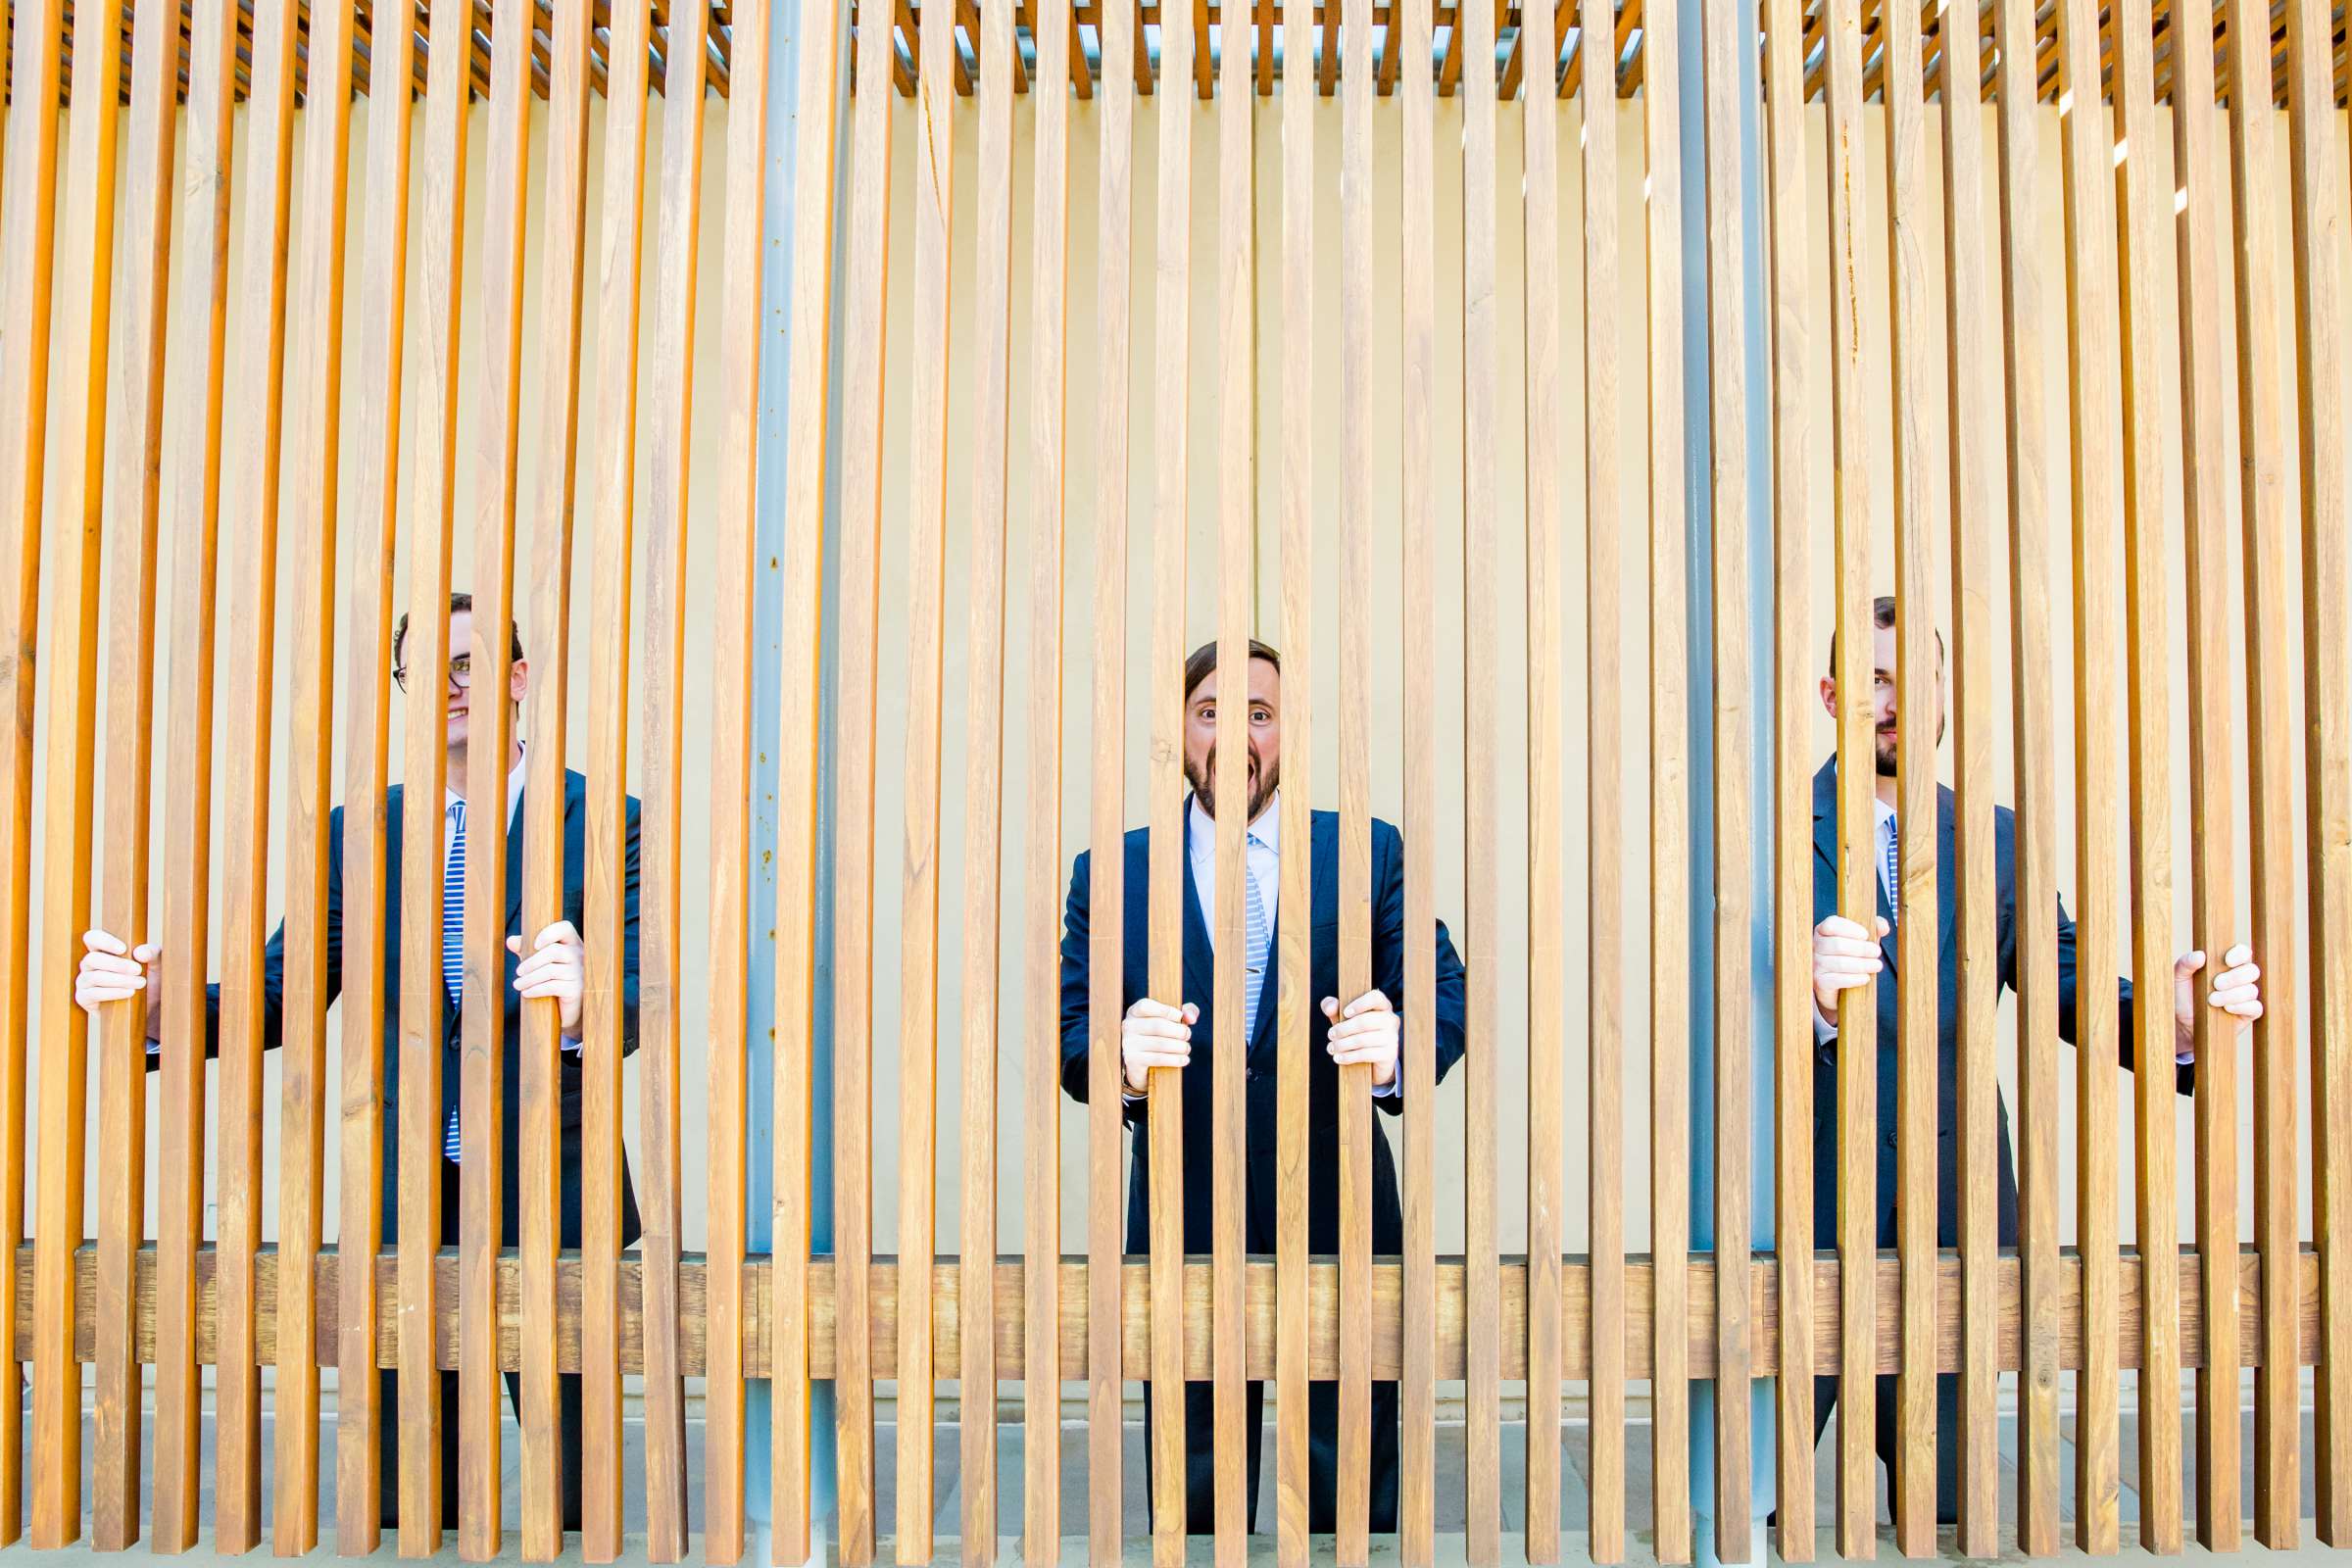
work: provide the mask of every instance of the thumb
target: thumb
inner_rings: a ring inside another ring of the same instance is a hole
[[[1882,939],[1888,935],[1891,929],[1887,920],[1883,917],[1874,917],[1874,922],[1877,937]]]
[[[2186,980],[2192,977],[2203,968],[2206,960],[2204,953],[2200,950],[2182,955],[2176,962],[2175,970],[2177,979]]]
[[[519,956],[521,953],[520,939],[516,936],[509,936],[506,940],[507,951]]]
[[[1184,1006],[1183,1011],[1184,1021],[1188,1027],[1197,1023],[1200,1016],[1200,1009],[1197,1004],[1187,1003]]]
[[[1321,1009],[1327,1020],[1337,1021],[1339,1014],[1338,1003],[1336,998],[1327,997],[1321,1001]]]

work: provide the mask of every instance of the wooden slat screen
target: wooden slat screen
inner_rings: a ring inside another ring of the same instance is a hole
[[[1966,8],[1768,0],[1758,33],[1709,7],[1169,0],[423,4],[397,24],[289,0],[15,7],[0,118],[0,1319],[24,1381],[0,1400],[0,1544],[314,1549],[330,1506],[338,1553],[654,1559],[893,1560],[1184,1557],[1367,1563],[1391,1531],[1405,1563],[1745,1558],[1774,1509],[1782,1557],[1998,1555],[2293,1544],[2352,1543],[2352,1111],[2351,486],[2342,301],[2352,276],[2339,16],[2322,0],[2282,0],[2250,49],[2228,0],[1995,0]],[[1142,998],[1192,1018],[1190,1061],[1128,1083],[1121,1017]],[[1326,1000],[1395,1023],[1395,1064],[1318,1062]],[[1808,984],[1837,911],[1880,956],[1826,1006]],[[2241,944],[2261,966],[2264,1014],[2248,1028],[2206,1003]],[[1250,766],[1268,721],[1281,741],[1280,813],[1250,824]],[[159,977],[77,1006],[84,946]],[[1281,648],[1277,713],[1251,700],[1253,638]],[[1179,677],[1195,648],[1224,672],[1212,717]],[[788,216],[791,289],[768,298],[764,257]]]

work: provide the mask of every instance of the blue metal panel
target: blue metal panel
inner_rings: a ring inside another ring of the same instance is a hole
[[[1712,812],[1719,789],[1747,791],[1755,823],[1771,822],[1771,736],[1774,724],[1771,469],[1758,52],[1741,8],[1699,1],[1679,36],[1678,71],[1684,107],[1682,147],[1687,458],[1691,886],[1710,891],[1719,872]],[[1702,28],[1733,25],[1747,30],[1749,46],[1734,52],[1740,75],[1739,116],[1743,244],[1739,258],[1744,328],[1737,367],[1747,391],[1748,535],[1740,541],[1715,541],[1712,532],[1711,346],[1709,315]],[[1752,833],[1747,866],[1751,922],[1750,1173],[1752,1246],[1768,1250],[1775,1235],[1773,883],[1769,833]],[[1716,980],[1711,894],[1693,898],[1691,908],[1690,1244],[1694,1252],[1714,1247],[1715,1017]],[[1748,552],[1752,744],[1745,777],[1723,778],[1713,743],[1714,555],[1719,545]],[[1714,1568],[1714,1384],[1692,1386],[1690,1477],[1698,1568]],[[1760,1378],[1750,1385],[1752,1548],[1760,1563],[1768,1547],[1761,1521],[1774,1504],[1776,1410],[1773,1384]]]
[[[752,910],[754,930],[769,937],[752,942],[749,992],[748,1247],[757,1253],[771,1249],[774,1191],[774,1073],[776,854],[780,826],[775,789],[781,702],[785,458],[789,425],[790,301],[796,214],[793,181],[799,127],[798,93],[802,8],[785,0],[770,29],[768,122],[762,290],[767,343],[762,353],[760,396],[753,713]],[[810,1127],[811,1248],[821,1253],[832,1246],[831,1053],[831,834],[833,777],[829,753],[819,750],[816,951]],[[770,1560],[772,1408],[768,1384],[755,1382],[746,1405],[747,1514],[755,1530],[748,1560]],[[819,733],[827,732],[835,649],[831,605],[839,566],[834,519],[839,511],[839,452],[828,453],[820,689],[828,710]],[[833,1447],[827,1440],[811,1444],[811,1545],[815,1558],[826,1554],[824,1521],[834,1507]],[[829,1434],[833,1418],[830,1389],[819,1384],[808,1412],[813,1433]],[[836,160],[834,211],[847,212],[847,135]],[[846,225],[836,224],[832,265],[837,275],[844,265]],[[838,381],[842,345],[835,328],[831,375]],[[844,6],[839,37],[849,39],[846,0],[818,0]],[[846,85],[850,53],[845,46],[839,67]]]

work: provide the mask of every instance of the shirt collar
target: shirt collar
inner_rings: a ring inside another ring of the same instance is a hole
[[[1894,808],[1874,793],[1872,798],[1874,807],[1874,826],[1883,833],[1889,824],[1895,821],[1897,814]]]
[[[1198,801],[1197,793],[1187,798],[1189,838],[1193,852],[1214,856],[1216,823],[1207,810],[1193,809]],[[1279,854],[1280,797],[1278,788],[1254,821],[1250,824],[1249,833],[1262,847]]]
[[[518,744],[516,760],[508,777],[507,802],[507,815],[511,822],[520,803],[527,777],[527,760],[526,748]],[[445,811],[459,805],[465,799],[463,791],[445,781]]]

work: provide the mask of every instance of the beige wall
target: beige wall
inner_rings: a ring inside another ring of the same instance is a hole
[[[1193,251],[1192,523],[1186,583],[1188,645],[1213,632],[1213,578],[1219,569],[1214,531],[1214,481],[1221,462],[1254,460],[1260,508],[1258,549],[1252,564],[1259,631],[1279,635],[1279,597],[1286,570],[1312,569],[1317,586],[1316,805],[1336,804],[1336,600],[1339,468],[1337,327],[1340,304],[1337,105],[1318,104],[1318,311],[1312,344],[1298,345],[1281,309],[1279,122],[1272,104],[1259,103],[1256,233],[1260,266],[1257,305],[1258,452],[1229,455],[1216,447],[1214,172],[1217,120],[1210,108],[1186,95],[1152,98],[1138,105],[1132,303],[1134,465],[1131,474],[1127,667],[1132,694],[1147,668],[1148,604],[1177,587],[1151,577],[1148,536],[1154,430],[1152,366],[1174,349],[1154,342],[1152,265],[1159,237],[1153,232],[1157,117],[1178,110],[1194,117],[1195,215],[1187,237]],[[1560,125],[1566,302],[1562,438],[1553,449],[1567,502],[1561,524],[1570,564],[1566,671],[1569,996],[1614,985],[1627,997],[1626,1121],[1629,1244],[1646,1245],[1647,1060],[1650,1052],[1640,998],[1647,991],[1645,321],[1642,295],[1643,165],[1639,106],[1624,110],[1619,138],[1623,146],[1618,379],[1621,388],[1623,509],[1620,581],[1605,586],[1584,580],[1581,343],[1582,279],[1574,216],[1579,212],[1578,124],[1574,112]],[[1462,754],[1459,655],[1466,621],[1458,535],[1462,440],[1457,416],[1441,414],[1433,526],[1444,563],[1432,583],[1407,585],[1401,579],[1401,517],[1396,495],[1401,420],[1395,304],[1398,292],[1396,117],[1385,110],[1375,120],[1380,220],[1372,263],[1377,290],[1372,597],[1365,609],[1376,628],[1400,626],[1408,592],[1433,598],[1440,630],[1439,701],[1425,717],[1430,730],[1405,730],[1400,651],[1396,637],[1375,636],[1374,809],[1394,820],[1401,817],[1401,757],[1407,744],[1435,744],[1441,759],[1440,904],[1471,962],[1498,966],[1503,976],[1501,1036],[1473,1048],[1495,1052],[1506,1119],[1498,1145],[1502,1246],[1516,1248],[1524,1232],[1525,1134],[1514,1112],[1525,1102],[1525,769],[1507,765],[1499,782],[1503,817],[1494,824],[1507,875],[1502,925],[1493,933],[1462,930]],[[896,1066],[907,669],[906,444],[910,355],[930,351],[936,333],[912,317],[912,111],[897,99],[885,475],[875,955],[877,1246],[896,1245],[896,1108],[903,1089]],[[1024,1175],[1031,1160],[1019,1138],[1020,1108],[1028,1084],[1019,976],[1023,943],[1053,941],[1057,934],[1019,927],[1021,821],[1018,806],[1042,741],[1027,726],[1020,632],[1025,623],[1034,478],[1026,422],[1031,381],[1030,123],[1025,109],[1015,117],[1010,448],[1013,564],[1008,617],[1015,640],[1005,680],[1006,870],[1001,917],[1004,936],[999,1127],[999,1240],[1009,1248],[1018,1234]],[[1102,523],[1097,508],[1093,414],[1097,399],[1097,110],[1079,105],[1072,116],[1068,400],[1071,412],[1064,719],[1064,860],[1086,832],[1086,800],[1098,738],[1090,732],[1091,662],[1096,654],[1092,570]],[[948,604],[945,775],[951,786],[942,810],[942,1040],[937,1103],[943,1108],[938,1145],[940,1250],[952,1251],[957,1212],[961,1148],[956,1107],[959,1104],[960,954],[977,917],[961,901],[961,873],[973,848],[957,791],[967,754],[969,598],[959,591]],[[1493,433],[1505,539],[1503,579],[1478,594],[1478,630],[1500,639],[1504,690],[1498,696],[1504,757],[1520,756],[1525,732],[1524,609],[1516,554],[1523,514],[1521,245],[1517,204],[1506,197],[1499,250],[1502,363],[1499,427]],[[1875,585],[1891,586],[1891,420],[1886,354],[1884,182],[1875,126],[1868,157],[1870,217],[1863,228],[1867,484],[1880,520],[1873,564]],[[2043,112],[2039,232],[2033,238],[2046,269],[2043,319],[2005,326],[1996,319],[1971,325],[1970,341],[1990,353],[2006,331],[2023,337],[2043,358],[2051,391],[2049,438],[2063,444],[2069,425],[2057,117]],[[972,300],[976,141],[970,113],[959,114],[951,355],[950,497],[968,495],[974,458]],[[703,1115],[704,1020],[692,999],[705,970],[709,863],[704,811],[690,808],[685,821],[686,1245],[700,1247],[705,1142],[693,1133]],[[1317,556],[1303,566],[1284,561],[1280,550],[1275,482],[1279,473],[1281,369],[1287,355],[1310,352],[1317,381],[1314,501],[1318,512]],[[1814,192],[1809,254],[1815,258],[1815,291],[1809,299],[1810,442],[1816,571],[1803,586],[1811,618],[1805,624],[1806,647],[1825,642],[1829,599],[1830,426],[1827,392],[1827,240],[1819,184]],[[1625,738],[1603,760],[1620,768],[1628,807],[1625,843],[1592,845],[1582,828],[1588,759],[1583,717],[1595,677],[1619,697]],[[1436,392],[1439,409],[1458,410],[1462,375],[1459,319],[1463,216],[1458,165],[1446,172],[1444,161],[1436,199],[1440,328]],[[707,399],[695,425],[693,521],[702,522],[713,501],[714,361],[710,358],[720,326],[717,288],[717,229],[708,226],[703,246],[699,384]],[[480,495],[471,444],[483,373],[477,291],[468,289],[460,410],[457,583],[471,582],[469,522]],[[1588,927],[1584,882],[1593,856],[1617,856],[1627,882],[1624,907],[1599,916],[1625,922],[1625,970],[1620,975],[1593,976],[1584,956]],[[2048,680],[2056,692],[2061,756],[2070,757],[2074,710],[2064,496],[2052,494],[2058,660],[2029,678]],[[1566,1245],[1580,1247],[1586,1229],[1582,1136],[1587,1111],[1580,1014],[1571,1016],[1566,1123],[1571,1130]],[[711,735],[704,670],[711,654],[709,616],[687,620],[686,742],[690,804]],[[1459,1248],[1461,1184],[1454,1152],[1462,1147],[1460,1089],[1449,1083],[1441,1102],[1443,1190],[1439,1199],[1441,1248]],[[1085,1118],[1065,1101],[1061,1149],[1065,1249],[1083,1246]],[[533,406],[551,394],[542,360],[537,282],[540,244],[539,168],[533,165],[529,310],[523,326],[525,401]],[[1587,668],[1583,610],[1596,592],[1620,597],[1627,640],[1597,678]],[[2188,833],[2182,691],[2186,673],[2176,645],[2171,758],[2175,799],[2175,864],[2183,866]],[[236,629],[240,595],[251,562],[235,548],[223,548],[221,663],[244,657],[244,634]],[[1126,734],[1115,739],[1128,767],[1129,820],[1143,820],[1144,727],[1140,708],[1131,704]],[[284,721],[287,670],[281,658],[273,753],[272,820],[282,852],[288,736]],[[721,211],[726,108],[714,105],[707,131],[705,212]],[[595,591],[582,549],[574,556],[574,668],[584,671]],[[256,375],[254,338],[232,306],[227,384],[233,398]],[[951,507],[948,583],[963,589],[972,552],[968,512]],[[689,604],[708,602],[716,565],[698,529],[689,528]],[[482,136],[472,138],[467,280],[478,278]],[[611,327],[591,296],[585,331],[583,418],[593,416],[595,345]],[[516,563],[527,563],[541,483],[527,449]],[[2009,780],[2008,690],[1994,696],[1996,774],[2003,800],[2015,794]],[[2075,791],[2070,770],[2058,793],[2062,880],[2075,889],[2071,820]],[[184,497],[167,497],[166,583],[188,569],[173,519],[183,514]],[[158,800],[187,778],[194,764],[157,744]],[[1507,194],[1520,189],[1518,137],[1506,128],[1497,186]],[[343,577],[363,541],[350,506],[356,465],[347,461]],[[2175,506],[2168,520],[2167,562],[2179,562],[2178,450],[2167,453]],[[585,701],[576,686],[570,700],[574,766],[585,763]],[[1921,214],[1920,249],[1940,270],[1940,215]],[[175,367],[172,429],[190,417],[191,376]],[[1459,144],[1459,108],[1444,105],[1437,145],[1448,152]],[[242,208],[231,256],[232,276],[242,276],[252,251]],[[346,326],[356,327],[373,306],[361,298],[356,265],[347,301]],[[365,104],[355,118],[354,172],[364,170],[369,114]],[[316,612],[280,592],[276,632],[283,641],[296,614]],[[346,452],[361,432],[364,410],[356,396],[344,408]],[[216,711],[217,740],[224,742],[245,723],[225,703]],[[180,261],[173,298],[186,310],[200,283]],[[648,178],[658,180],[664,109],[655,111]],[[2184,1221],[2190,1190],[2186,1107],[2180,1121]],[[249,502],[233,477],[222,514],[231,528]],[[599,191],[601,118],[593,122],[590,192]],[[1927,350],[1939,388],[1942,322],[1935,323]],[[2171,569],[2175,644],[2182,621],[2179,569]],[[661,240],[659,202],[646,203],[649,249]],[[1995,637],[2006,637],[2006,591],[1993,596]],[[228,431],[232,443],[248,428],[240,404],[230,403]],[[584,463],[607,444],[592,426],[583,426]],[[419,312],[410,311],[412,357],[423,350]],[[354,262],[368,244],[354,200]],[[2063,445],[2054,446],[2048,470],[2060,482],[2067,471]],[[278,1173],[274,1117],[268,1124],[270,1179]],[[1820,752],[1831,744],[1827,720],[1817,715],[1811,732]],[[272,861],[270,906],[278,906],[283,854]],[[412,463],[418,411],[413,396],[406,410]],[[2168,408],[2178,410],[2173,366],[2164,368]],[[44,966],[69,961],[43,944],[35,960]],[[2185,886],[2177,890],[2177,925],[2185,932]],[[2283,136],[2273,176],[2284,196]],[[412,264],[418,253],[420,215],[412,216]],[[1825,169],[1816,114],[1813,170]],[[2172,256],[2156,257],[2170,297]],[[2073,1072],[2063,1090],[2065,1114],[2073,1118]],[[171,692],[168,663],[159,666],[159,695]],[[2085,636],[2117,638],[2121,628],[2087,628]],[[216,854],[216,933],[222,857]],[[50,563],[64,528],[52,518]],[[2118,1142],[2129,1162],[2132,1142],[2127,1123]],[[1997,212],[1988,164],[1986,213]],[[1997,260],[1997,233],[1978,238]],[[2072,1173],[2062,1202],[2071,1228]],[[2231,830],[2242,835],[2242,807],[2231,813]],[[1925,421],[1932,441],[1939,439],[1939,417]],[[101,780],[99,822],[111,808]],[[2280,229],[2268,241],[2284,248],[2283,201]],[[2003,1082],[2013,1091],[2015,1074],[2005,1059]],[[2113,781],[2112,800],[2122,799],[2122,776]],[[2250,1168],[2251,1137],[2240,1148]]]

